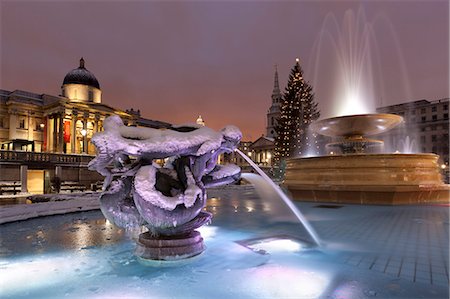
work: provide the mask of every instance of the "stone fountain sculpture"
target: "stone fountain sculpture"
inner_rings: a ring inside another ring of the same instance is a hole
[[[212,215],[202,209],[206,206],[206,187],[232,183],[240,178],[240,168],[234,164],[216,165],[219,154],[234,151],[243,135],[235,126],[227,126],[219,132],[203,126],[182,126],[164,130],[125,126],[119,116],[111,116],[104,120],[104,131],[95,134],[91,140],[97,150],[97,156],[89,164],[89,169],[94,170],[105,176],[103,191],[100,197],[100,206],[103,213],[108,220],[118,226],[126,229],[147,227],[148,231],[139,235],[135,254],[145,260],[171,261],[196,256],[204,250],[203,238],[195,229],[210,221]],[[158,161],[166,161],[163,166],[156,163]]]
[[[327,202],[361,204],[377,204],[398,205],[439,203],[448,204],[450,200],[449,196],[450,186],[444,183],[438,163],[438,155],[431,153],[417,153],[413,154],[387,153],[383,152],[383,144],[381,140],[366,138],[388,131],[404,121],[401,116],[390,114],[365,114],[343,116],[320,120],[312,124],[310,128],[316,133],[338,139],[326,145],[329,155],[325,156],[302,158],[294,158],[287,161],[286,173],[284,183],[295,198],[305,201]]]

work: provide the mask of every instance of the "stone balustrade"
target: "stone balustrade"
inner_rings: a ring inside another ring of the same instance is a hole
[[[29,163],[46,163],[51,164],[82,165],[86,165],[95,157],[90,155],[68,154],[55,153],[41,152],[32,152],[18,151],[0,150],[0,163],[6,162]]]

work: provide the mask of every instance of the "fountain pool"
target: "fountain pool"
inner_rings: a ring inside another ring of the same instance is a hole
[[[147,267],[140,264],[133,252],[135,244],[131,234],[110,224],[99,211],[85,212],[39,218],[0,225],[1,250],[0,255],[0,298],[420,298],[448,298],[449,213],[447,208],[439,206],[415,206],[397,207],[341,205],[319,205],[315,203],[295,203],[315,229],[325,245],[321,248],[311,247],[313,243],[308,234],[298,223],[273,219],[270,205],[257,196],[251,185],[218,187],[208,191],[207,210],[214,214],[211,224],[200,228],[207,250],[187,263],[169,267]]]

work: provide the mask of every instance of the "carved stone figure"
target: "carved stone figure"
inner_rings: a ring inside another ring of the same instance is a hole
[[[206,204],[206,187],[232,183],[240,178],[240,168],[233,164],[216,165],[219,154],[233,152],[242,137],[240,130],[233,126],[227,126],[218,132],[203,126],[182,126],[164,130],[125,126],[119,116],[111,116],[104,120],[104,131],[95,134],[91,140],[97,150],[97,156],[89,164],[89,169],[94,170],[105,176],[102,195],[100,197],[100,204],[102,212],[109,221],[120,227],[126,228],[147,227],[149,231],[140,235],[136,254],[143,259],[171,260],[189,257],[199,254],[204,250],[203,239],[195,229],[210,221],[211,214],[202,210]],[[163,167],[156,162],[165,161]]]

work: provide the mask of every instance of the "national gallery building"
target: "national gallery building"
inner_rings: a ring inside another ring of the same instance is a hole
[[[90,140],[95,132],[102,131],[104,118],[114,114],[119,115],[127,125],[151,127],[156,128],[167,128],[172,126],[168,123],[142,118],[139,110],[132,109],[125,111],[114,108],[102,103],[102,92],[98,80],[85,66],[85,60],[81,58],[78,67],[67,73],[63,79],[60,96],[40,94],[19,90],[9,91],[0,89],[0,194],[10,191],[34,192],[39,193],[48,191],[49,182],[44,182],[56,176],[60,177],[63,182],[68,181],[76,185],[81,189],[90,182],[103,179],[86,169],[87,164],[95,153],[95,149]],[[13,180],[17,186],[14,188],[9,185]],[[39,182],[32,185],[30,181]]]

